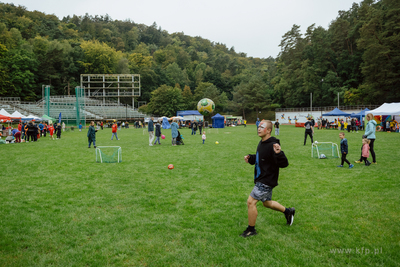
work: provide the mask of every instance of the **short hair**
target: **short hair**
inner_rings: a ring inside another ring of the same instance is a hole
[[[273,125],[271,121],[269,120],[262,120],[260,123],[260,124],[265,123],[266,123],[266,129],[270,129],[272,132]]]
[[[368,113],[366,116],[366,117],[368,120],[372,120],[374,117],[372,113]]]
[[[345,136],[345,133],[343,132],[338,133],[342,135]]]

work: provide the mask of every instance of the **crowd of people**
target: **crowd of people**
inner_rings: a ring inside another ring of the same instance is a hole
[[[29,142],[34,142],[38,141],[42,137],[46,137],[49,133],[50,139],[54,139],[54,131],[56,134],[56,139],[61,139],[61,133],[65,128],[65,123],[63,126],[61,123],[47,124],[47,122],[43,122],[37,123],[34,121],[28,121],[26,122],[19,122],[18,126],[15,128],[10,127],[8,136],[6,138],[6,142],[14,143]]]

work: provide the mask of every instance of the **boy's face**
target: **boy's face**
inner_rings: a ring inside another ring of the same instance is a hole
[[[340,139],[344,139],[344,135],[343,134],[339,134]]]

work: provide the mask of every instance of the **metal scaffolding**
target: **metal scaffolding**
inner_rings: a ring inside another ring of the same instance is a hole
[[[132,97],[132,107],[134,107],[134,97],[140,97],[141,93],[140,80],[140,74],[81,74],[81,87],[85,89],[86,93],[86,97],[91,97],[102,98],[104,103],[106,102],[106,98],[117,98],[117,103],[120,104],[120,97]]]

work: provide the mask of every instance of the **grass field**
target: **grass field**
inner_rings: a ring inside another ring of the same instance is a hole
[[[33,143],[0,145],[1,178],[0,184],[0,266],[345,266],[400,266],[400,210],[399,181],[400,133],[377,133],[375,148],[378,164],[367,167],[358,163],[353,169],[335,167],[340,164],[339,159],[311,159],[310,141],[303,147],[304,129],[285,125],[281,127],[281,144],[290,166],[280,171],[279,185],[274,189],[272,198],[285,206],[297,208],[293,225],[288,228],[283,214],[258,205],[257,236],[246,238],[238,237],[247,226],[247,198],[253,186],[253,166],[245,163],[242,156],[255,152],[259,139],[254,125],[245,128],[208,129],[206,144],[202,144],[201,135],[191,136],[188,129],[181,130],[186,145],[171,147],[171,130],[162,130],[166,137],[159,146],[148,147],[148,134],[141,129],[125,129],[118,132],[121,141],[111,141],[111,129],[105,129],[97,133],[97,146],[117,145],[122,147],[123,163],[113,164],[95,163],[95,150],[87,148],[86,130],[63,133],[60,140],[41,139]],[[345,133],[349,143],[349,159],[352,163],[359,158],[362,133]],[[320,142],[327,141],[339,143],[338,130],[317,130],[314,138]],[[168,164],[174,164],[174,170],[167,169]]]

